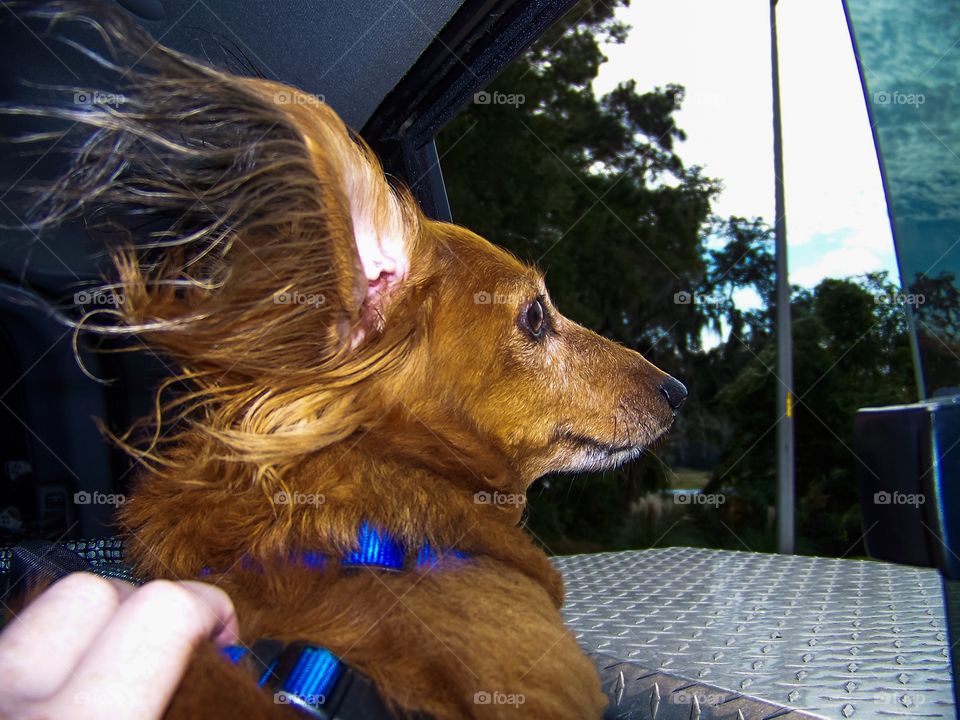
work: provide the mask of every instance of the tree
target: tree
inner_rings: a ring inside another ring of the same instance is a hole
[[[861,407],[909,402],[914,394],[909,345],[903,307],[888,300],[900,292],[881,272],[855,280],[825,279],[812,291],[795,289],[792,304],[793,318],[796,464],[798,527],[798,546],[801,550],[825,555],[862,554],[862,526],[856,479],[858,461],[852,446],[852,418]],[[709,490],[728,493],[737,502],[728,504],[727,513],[735,513],[738,520],[763,517],[775,503],[775,426],[769,412],[777,386],[775,337],[769,336],[762,346],[752,349],[753,356],[718,395],[717,412],[728,421],[725,448]]]
[[[686,137],[673,118],[683,101],[684,90],[676,84],[640,93],[632,80],[597,100],[590,87],[604,58],[598,44],[604,40],[623,42],[629,29],[613,17],[617,4],[581,2],[488,88],[490,103],[470,105],[439,137],[439,150],[455,219],[545,270],[553,301],[566,315],[640,352],[669,372],[685,379],[704,370],[700,351],[702,330],[732,316],[738,330],[755,320],[734,308],[730,295],[741,284],[764,284],[765,254],[745,265],[738,260],[761,247],[768,233],[759,223],[733,218],[722,222],[711,217],[711,202],[720,187],[697,167],[685,167],[674,147]],[[590,503],[578,502],[575,514],[567,506],[577,480],[556,480],[530,493],[533,524],[555,540],[568,534],[610,540],[604,529],[641,493],[669,484],[663,460],[651,455],[640,463],[602,478],[588,477]],[[699,383],[692,383],[688,412],[673,435],[675,444],[689,431],[700,438],[712,420],[704,415]],[[710,293],[716,290],[727,294],[721,306],[676,302],[678,292]],[[727,247],[710,255],[704,245],[709,236],[728,240]],[[703,384],[714,395],[717,383]]]
[[[719,187],[696,168],[686,169],[672,147],[685,136],[672,119],[683,98],[683,89],[674,85],[639,94],[631,81],[598,101],[589,88],[603,59],[598,43],[601,38],[623,40],[627,29],[612,18],[616,4],[581,3],[490,87],[491,98],[523,98],[516,104],[475,104],[468,107],[441,136],[439,148],[455,219],[545,269],[554,301],[568,315],[632,347],[645,348],[656,342],[659,355],[676,360],[676,351],[698,343],[703,321],[695,312],[670,317],[675,292],[703,285],[707,269],[700,234],[710,212],[710,201]]]
[[[774,266],[770,228],[758,219],[714,217],[710,206],[720,186],[697,166],[685,166],[675,148],[686,137],[674,120],[685,93],[677,84],[642,92],[630,81],[597,99],[590,88],[604,59],[599,42],[623,42],[629,30],[613,16],[620,3],[581,2],[488,88],[488,103],[470,105],[438,139],[454,219],[545,269],[553,300],[566,315],[636,350],[687,383],[691,395],[666,443],[625,469],[596,476],[546,479],[530,491],[530,527],[552,551],[587,550],[676,542],[739,548],[773,549],[770,508],[775,504],[775,365]],[[823,553],[843,554],[860,534],[850,439],[853,413],[861,406],[910,399],[909,352],[900,308],[874,299],[893,288],[884,276],[874,274],[859,281],[826,281],[813,291],[794,291],[797,412],[798,482],[801,548]],[[670,485],[670,465],[676,461],[713,469],[710,489],[731,495],[721,510],[678,514],[678,530],[664,538],[650,529],[651,518],[675,517],[673,504],[637,503],[644,494]],[[751,287],[760,300],[758,309],[739,308],[734,293]],[[726,339],[711,350],[702,345],[705,330],[719,331]]]

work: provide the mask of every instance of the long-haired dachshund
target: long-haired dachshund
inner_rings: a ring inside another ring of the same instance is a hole
[[[121,99],[115,103],[7,108],[11,112],[66,121],[80,142],[68,171],[40,198],[33,219],[40,230],[80,215],[105,232],[117,273],[103,289],[116,303],[79,321],[80,329],[132,336],[175,363],[179,372],[158,394],[152,435],[118,438],[143,467],[131,499],[119,512],[128,560],[142,578],[204,578],[230,593],[241,621],[241,641],[228,658],[211,643],[200,647],[167,712],[170,718],[279,718],[327,711],[346,696],[343,681],[370,689],[393,714],[439,718],[486,717],[599,718],[606,704],[595,669],[562,623],[563,581],[545,554],[519,526],[527,487],[547,473],[603,470],[631,460],[669,428],[687,390],[640,355],[569,321],[553,306],[541,273],[463,227],[428,219],[407,191],[390,186],[372,151],[323,102],[286,85],[224,73],[155,43],[118,8],[83,2],[51,2],[20,11],[55,28],[74,21],[98,34],[107,51],[87,57],[126,76]]]

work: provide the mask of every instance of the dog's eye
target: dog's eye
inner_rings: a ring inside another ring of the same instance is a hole
[[[543,331],[545,323],[545,317],[543,305],[539,299],[535,299],[527,308],[524,316],[526,328],[534,338],[539,338]]]

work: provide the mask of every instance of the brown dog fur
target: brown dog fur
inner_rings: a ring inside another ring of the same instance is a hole
[[[373,154],[350,134],[331,108],[287,86],[219,72],[151,42],[119,11],[76,2],[52,2],[31,13],[54,22],[79,21],[101,32],[118,67],[129,67],[127,102],[116,109],[20,108],[17,112],[76,121],[86,134],[73,168],[49,191],[33,217],[39,229],[102,207],[153,219],[156,224],[115,242],[117,310],[86,317],[80,326],[95,332],[131,335],[176,362],[178,394],[159,393],[154,428],[143,447],[130,435],[120,439],[145,467],[120,515],[129,560],[145,578],[196,578],[203,571],[235,601],[245,644],[264,636],[325,646],[370,677],[397,711],[443,718],[516,716],[515,706],[474,703],[478,691],[524,695],[521,715],[542,718],[597,718],[606,704],[594,669],[561,621],[562,580],[544,553],[520,527],[523,493],[545,473],[606,468],[634,458],[672,423],[673,412],[659,388],[667,376],[642,357],[569,321],[551,305],[541,274],[464,228],[427,219],[407,193],[390,188]],[[170,718],[295,717],[206,644],[198,652],[166,716]],[[362,520],[386,529],[415,553],[424,543],[465,552],[466,559],[446,555],[433,567],[396,573],[342,569],[334,559],[321,571],[291,561],[297,552],[314,551],[335,559],[353,548]],[[539,337],[535,331],[538,302],[545,318]],[[476,502],[481,492],[510,502]]]

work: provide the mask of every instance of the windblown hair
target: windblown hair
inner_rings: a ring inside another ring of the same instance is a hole
[[[101,288],[118,300],[115,308],[96,310],[77,322],[80,331],[129,336],[171,357],[182,370],[159,391],[147,447],[135,447],[131,432],[116,439],[154,472],[173,476],[199,459],[189,452],[166,452],[186,437],[204,437],[206,458],[255,464],[258,473],[271,473],[299,457],[347,437],[371,417],[372,403],[356,402],[366,379],[386,372],[406,355],[417,322],[383,324],[364,304],[367,283],[354,242],[355,218],[363,216],[408,238],[417,238],[417,216],[409,193],[390,189],[372,152],[325,104],[280,84],[223,73],[158,44],[112,4],[55,1],[29,6],[21,14],[47,23],[51,33],[65,23],[77,23],[100,36],[105,53],[67,39],[63,41],[118,77],[124,100],[114,105],[6,106],[1,112],[62,120],[72,129],[20,138],[22,142],[55,141],[64,135],[81,137],[68,171],[36,197],[28,219],[38,233],[79,216],[95,231],[106,231],[117,275]],[[171,399],[164,390],[173,385],[190,388]],[[357,328],[369,324],[359,343]]]
[[[152,42],[117,6],[83,0],[45,0],[17,5],[19,17],[54,29],[68,23],[84,32],[83,40],[62,39],[116,79],[117,104],[8,106],[0,111],[64,124],[67,130],[24,137],[25,142],[79,139],[67,171],[40,193],[27,219],[38,233],[77,216],[104,236],[115,270],[102,289],[116,304],[72,321],[78,332],[124,337],[169,356],[179,368],[157,395],[152,434],[139,449],[135,432],[117,440],[146,466],[118,513],[126,561],[141,578],[210,578],[234,601],[246,645],[261,637],[317,644],[367,676],[385,699],[405,714],[449,719],[500,714],[501,706],[477,704],[477,693],[517,687],[530,717],[599,718],[606,701],[592,665],[562,622],[563,579],[541,548],[519,527],[527,486],[546,473],[615,466],[667,430],[677,405],[664,395],[665,374],[635,353],[565,319],[549,301],[541,275],[472,232],[423,216],[408,193],[391,189],[371,151],[322,102],[286,86],[217,71]],[[169,718],[279,717],[287,711],[206,642],[198,650],[168,711]],[[365,524],[384,533],[408,559],[401,572],[358,572],[350,559]],[[493,289],[509,294],[510,302],[481,302]]]

